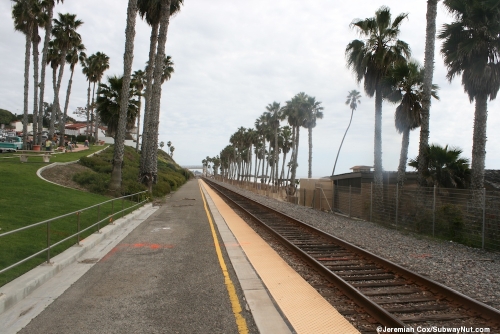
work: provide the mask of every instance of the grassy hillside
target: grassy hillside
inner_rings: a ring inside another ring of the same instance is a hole
[[[95,156],[81,158],[79,163],[93,170],[75,174],[73,180],[86,188],[90,191],[95,193],[102,194],[106,193],[110,179],[112,167],[113,151],[114,145],[107,150]],[[161,197],[177,189],[188,180],[193,177],[192,173],[180,167],[165,151],[158,150],[158,183],[153,186],[153,197]],[[138,181],[140,162],[140,156],[133,148],[125,146],[124,160],[122,170],[122,187],[120,193],[123,195],[131,194],[146,190],[146,187]]]
[[[48,164],[43,162],[41,157],[30,157],[28,163],[21,163],[19,158],[10,153],[0,154],[0,182],[2,190],[0,194],[0,234],[56,217],[77,211],[108,200],[110,198],[102,195],[107,191],[112,165],[113,146],[90,158],[86,156],[103,148],[98,146],[92,146],[89,150],[53,155],[50,162],[64,162],[80,160],[81,164],[90,167],[90,171],[77,174],[73,177],[91,192],[86,192],[62,187],[42,180],[36,174],[36,170]],[[136,203],[126,200],[119,200],[113,205],[109,203],[93,209],[64,217],[50,223],[50,241],[52,245],[76,233],[79,222],[81,231],[101,219],[105,219],[101,227],[123,215],[115,213],[123,208],[127,208]],[[40,226],[0,238],[0,269],[3,269],[47,247],[47,223]],[[159,183],[153,187],[153,196],[160,197],[176,189],[192,177],[192,173],[181,168],[164,151],[159,151],[158,161]],[[138,180],[140,157],[132,148],[126,146],[123,170],[123,186],[121,190],[123,195],[136,193],[146,189]],[[47,260],[44,253],[0,275],[0,286],[14,279]],[[62,252],[76,243],[76,238],[72,238],[51,250],[52,257]],[[81,239],[95,232],[98,228],[94,227],[82,234]]]

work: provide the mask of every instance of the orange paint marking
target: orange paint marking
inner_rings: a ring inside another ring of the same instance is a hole
[[[100,261],[105,261],[107,260],[117,252],[121,250],[131,249],[138,248],[147,248],[155,250],[158,249],[169,249],[174,248],[174,245],[168,244],[157,244],[141,243],[138,243],[134,244],[120,244],[115,247],[104,256]]]

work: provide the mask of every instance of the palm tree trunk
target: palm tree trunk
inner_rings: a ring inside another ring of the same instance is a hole
[[[382,130],[382,95],[381,88],[377,87],[375,94],[375,119],[374,152],[374,174],[375,196],[374,195],[377,210],[382,209],[383,201],[383,182],[382,159],[382,140],[381,136]]]
[[[69,104],[70,94],[71,94],[72,82],[74,71],[74,67],[71,68],[71,73],[70,78],[68,84],[67,92],[65,101],[64,112],[62,121],[63,125],[61,128],[61,135],[62,145],[64,145],[65,129],[65,125],[67,116],[67,112]]]
[[[130,87],[131,75],[134,52],[135,27],[138,8],[137,7],[137,0],[129,0],[128,4],[127,13],[126,37],[124,57],[124,66],[123,83],[120,104],[120,112],[113,159],[113,168],[111,174],[111,178],[109,187],[111,192],[117,195],[121,186],[122,176],[122,165],[124,153],[124,144],[126,127]]]
[[[397,182],[400,190],[403,188],[405,180],[406,164],[407,164],[408,152],[410,133],[410,129],[408,128],[403,131],[402,138],[401,150],[400,155],[400,159],[399,163],[398,170]]]
[[[56,116],[57,112],[54,103],[53,103],[51,107],[51,116],[49,130],[49,138],[52,140],[55,130],[55,126]],[[57,68],[53,68],[52,70],[53,78],[53,88],[54,92],[56,91],[57,87],[56,81],[57,77]]]
[[[294,157],[294,161],[292,165],[291,179],[290,186],[290,195],[295,195],[296,188],[295,185],[296,171],[297,165],[298,149],[300,130],[300,126],[297,126],[296,129],[295,148]]]
[[[100,116],[96,109],[95,116],[94,134],[94,140],[96,143],[99,139],[99,134]],[[98,84],[98,90],[101,83],[101,81],[99,81]],[[98,93],[98,92],[99,91],[95,92]]]
[[[142,96],[139,96],[139,101],[137,119],[137,124],[136,141],[136,152],[139,152],[139,144],[140,124],[141,110],[141,106]]]
[[[141,162],[140,177],[142,181],[147,172],[146,167],[149,163],[148,149],[149,127],[149,120],[151,112],[151,102],[153,78],[154,62],[156,55],[156,50],[158,38],[158,34],[159,24],[154,24],[151,29],[149,59],[148,64],[151,65],[147,67],[146,76],[145,102],[144,115],[142,136],[141,143]]]
[[[94,115],[95,94],[95,87],[96,83],[94,82],[93,81],[92,94],[92,102],[90,108],[91,121],[90,124],[90,132],[91,136],[94,136],[94,144],[96,139],[94,135],[94,129],[96,122],[96,115]]]
[[[39,55],[38,46],[39,42],[38,29],[38,25],[34,24],[32,43],[33,45],[33,57],[34,71],[33,75],[34,79],[34,87],[33,110],[33,125],[32,123],[33,129],[33,144],[37,144],[38,122],[38,101],[39,79],[38,75],[39,67]]]
[[[43,115],[45,82],[46,66],[46,62],[48,50],[48,47],[50,39],[50,33],[52,26],[53,9],[54,5],[50,5],[47,10],[47,19],[45,27],[45,31],[44,44],[42,52],[42,58],[41,62],[42,66],[40,76],[40,87],[39,106],[38,132],[38,136],[37,143],[41,144],[42,140],[41,136],[41,132],[43,129]]]
[[[159,124],[160,106],[162,87],[161,89],[162,82],[161,78],[163,73],[163,67],[162,65],[165,58],[165,47],[167,39],[170,15],[170,10],[171,0],[162,0],[161,5],[161,18],[158,37],[158,42],[154,68],[153,82],[151,102],[152,110],[150,117],[150,122],[152,131],[148,140],[148,153],[149,163],[147,166],[147,171],[152,177],[152,181],[155,185],[157,181],[157,165],[158,143],[158,134]]]
[[[54,93],[54,103],[57,107],[56,109],[58,113],[59,117],[59,131],[61,136],[59,142],[59,146],[64,146],[64,138],[63,134],[65,125],[63,119],[63,115],[60,106],[60,101],[59,97],[65,65],[65,61],[67,52],[63,49],[62,51],[61,49],[61,61],[59,65],[59,73],[57,83],[56,90]]]
[[[308,128],[308,138],[309,148],[308,167],[308,178],[312,178],[312,128],[310,125]]]
[[[472,159],[471,164],[471,188],[477,190],[484,188],[484,174],[486,150],[486,139],[487,117],[487,94],[478,94],[475,98],[475,104],[474,127],[473,134]]]
[[[30,57],[32,32],[31,29],[27,29],[26,35],[25,52],[25,57],[24,80],[24,89],[23,112],[23,148],[26,149],[27,141],[27,137],[28,115],[28,105],[29,83],[29,77]]]
[[[332,173],[332,176],[334,176],[334,171],[335,173],[336,166],[340,151],[347,133],[350,127],[352,121],[354,109],[352,109],[351,114],[350,121],[348,126],[345,132],[340,145],[339,148],[334,165]]]
[[[422,186],[426,183],[423,174],[428,165],[427,158],[425,153],[429,144],[429,124],[431,100],[431,90],[434,67],[434,57],[436,28],[437,4],[439,0],[427,0],[427,11],[426,18],[427,22],[426,29],[426,40],[425,45],[424,68],[423,93],[421,116],[421,121],[418,164],[418,172],[417,181]]]
[[[286,156],[287,154],[285,151],[283,154],[283,158],[282,167],[281,174],[280,178],[283,179],[284,177],[284,168],[286,160]]]
[[[91,82],[89,79],[89,83],[87,91],[87,99],[86,118],[86,139],[89,140],[90,126],[90,102]]]

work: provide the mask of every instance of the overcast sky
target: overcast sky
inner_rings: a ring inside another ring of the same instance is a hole
[[[353,165],[373,165],[374,99],[367,97],[346,66],[344,51],[347,44],[359,36],[348,26],[354,19],[371,17],[382,4],[390,7],[393,17],[404,12],[409,14],[409,19],[402,22],[400,38],[410,44],[413,58],[423,64],[424,56],[426,0],[408,1],[393,0],[381,2],[366,0],[343,1],[319,0],[306,3],[298,0],[265,0],[243,1],[217,0],[186,0],[180,13],[171,20],[166,50],[175,63],[175,72],[171,80],[163,85],[159,141],[171,141],[175,147],[174,158],[181,165],[200,164],[203,158],[217,155],[229,142],[229,137],[241,126],[251,128],[270,102],[276,101],[282,104],[301,91],[316,98],[324,107],[324,117],[313,131],[313,177],[330,176],[341,139],[349,122],[350,110],[344,103],[349,90],[356,89],[362,92],[362,100],[356,112],[339,157],[336,173],[346,173]],[[127,0],[66,0],[64,4],[57,5],[55,13],[74,13],[85,23],[78,29],[89,55],[99,51],[110,56],[110,68],[104,76],[122,75]],[[432,101],[430,127],[430,142],[461,147],[465,157],[471,158],[474,105],[463,91],[459,77],[450,84],[446,79],[446,71],[439,51],[442,42],[437,40],[434,80],[440,87],[440,101]],[[0,6],[0,108],[19,114],[23,112],[23,83],[25,40],[21,33],[14,31],[11,15],[11,1],[1,0]],[[394,104],[383,103],[383,166],[385,170],[397,170],[401,138],[394,128]],[[489,103],[486,169],[500,169],[500,157],[498,150],[500,119],[497,100]],[[150,28],[138,17],[135,36],[134,70],[143,69],[148,56]],[[76,70],[68,113],[86,105],[86,80],[78,66]],[[301,129],[297,176],[307,176],[307,129]],[[418,154],[419,129],[411,133],[409,153],[411,159]],[[438,14],[438,32],[444,23],[453,20],[440,4]],[[69,71],[66,67],[60,99],[64,101]],[[46,101],[52,101],[51,77],[48,71]],[[30,91],[30,114],[32,106],[32,81]]]

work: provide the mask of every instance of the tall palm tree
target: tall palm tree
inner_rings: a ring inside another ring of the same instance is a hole
[[[151,27],[151,31],[149,57],[148,63],[154,65],[147,68],[146,75],[145,106],[144,119],[144,125],[149,127],[149,116],[150,110],[154,110],[152,103],[154,77],[153,74],[157,57],[158,41],[160,24],[162,19],[168,20],[170,16],[174,15],[180,11],[183,0],[173,0],[169,1],[163,0],[138,0],[138,5],[139,13]],[[141,155],[140,178],[144,183],[148,184],[150,189],[155,181],[152,169],[156,169],[156,161],[152,161],[155,155],[155,146],[149,150],[150,145],[147,141],[148,139],[146,135],[149,135],[149,128],[145,128],[147,130],[143,131]],[[168,30],[168,22],[164,22],[164,28],[162,34],[164,33],[166,39],[166,34]],[[163,15],[168,12],[168,18],[163,17]],[[168,11],[165,6],[170,6]],[[158,101],[158,111],[159,109],[159,99]]]
[[[96,52],[95,55],[92,66],[94,67],[93,71],[94,77],[94,89],[96,83],[100,84],[105,71],[109,68],[109,57],[105,54],[101,52]],[[94,126],[94,140],[97,141],[99,134],[99,115],[97,112],[95,115],[94,123],[90,124]],[[92,102],[92,107],[91,112],[93,115],[94,101],[94,95],[93,93]]]
[[[431,144],[425,153],[427,157],[426,161],[428,162],[423,174],[427,183],[435,185],[439,187],[452,188],[466,188],[467,184],[469,181],[471,171],[469,168],[469,160],[465,158],[461,158],[462,150],[458,148],[448,148],[448,144],[444,147],[437,144]],[[409,163],[410,167],[419,168],[419,163],[420,155],[415,159],[411,159]]]
[[[347,66],[353,71],[358,83],[364,80],[364,89],[368,96],[372,97],[375,96],[375,124],[374,147],[374,179],[377,202],[381,208],[383,185],[382,152],[382,101],[383,97],[381,80],[386,74],[393,64],[404,60],[410,56],[410,49],[407,43],[398,39],[400,31],[400,26],[403,20],[407,18],[407,14],[400,14],[392,21],[389,7],[382,6],[376,12],[374,17],[352,21],[351,26],[366,40],[353,40],[346,47]]]
[[[47,54],[47,65],[50,65],[52,72],[52,84],[54,92],[57,90],[57,70],[60,64],[60,60],[62,56],[61,52],[54,40],[49,41],[49,48]],[[56,107],[53,102],[50,106],[51,107],[50,112],[49,135],[51,139],[55,132],[55,125],[57,113]]]
[[[14,29],[21,32],[25,35],[25,51],[24,74],[24,88],[23,111],[24,116],[23,119],[23,144],[26,149],[27,135],[28,113],[29,76],[30,58],[30,53],[32,44],[33,30],[34,25],[37,25],[36,18],[36,8],[37,2],[33,0],[11,0],[15,3],[12,9],[12,16],[14,20]]]
[[[123,77],[111,76],[113,77],[108,77],[108,84],[99,84],[98,94],[96,102],[96,109],[102,119],[103,123],[107,125],[110,136],[114,138],[116,143],[116,137],[118,130],[120,111],[122,101],[121,96],[123,88]],[[137,96],[137,93],[133,86],[129,86],[129,99],[126,105],[127,110],[126,129],[131,129],[134,125],[137,115],[139,102],[133,97]]]
[[[134,46],[135,28],[137,12],[137,0],[129,0],[127,11],[127,21],[125,33],[125,43],[123,80],[120,105],[120,110],[117,133],[115,140],[115,147],[113,159],[113,166],[109,188],[111,192],[117,195],[121,187],[122,177],[122,166],[124,151],[125,132],[126,130],[129,95],[130,94],[129,90],[131,79]],[[148,190],[152,191],[151,186]]]
[[[132,78],[132,83],[137,91],[137,93],[139,97],[139,109],[137,119],[136,143],[136,152],[139,152],[140,132],[141,105],[142,96],[144,95],[145,77],[146,73],[141,70],[137,70],[133,73]],[[167,146],[170,147],[169,143],[172,144],[168,141]]]
[[[347,133],[350,127],[352,120],[354,111],[357,109],[357,105],[362,101],[360,101],[361,95],[359,94],[361,93],[356,90],[350,90],[348,94],[345,104],[350,106],[351,112],[351,114],[350,121],[342,139],[336,158],[333,169],[332,174],[333,177],[334,175],[336,167],[336,166],[340,151]]]
[[[141,146],[141,150],[144,150],[144,152],[148,152],[150,149],[148,140],[156,134],[150,133],[151,129],[150,118],[153,116],[153,112],[159,113],[159,109],[155,111],[152,107],[147,107],[151,105],[151,95],[148,95],[146,88],[146,106],[144,115],[143,134]],[[162,69],[161,82],[162,84],[166,81],[170,80],[174,71],[174,64],[172,60],[171,56],[166,56],[162,64]],[[148,60],[146,64],[145,73],[145,81],[146,87],[148,84],[147,78],[147,74],[151,71]],[[147,153],[146,154],[141,155],[141,162],[143,158],[145,163],[148,158]],[[155,114],[154,116],[159,118],[159,114],[157,115]],[[147,103],[149,98],[149,104]]]
[[[281,172],[280,177],[282,180],[284,177],[284,169],[286,158],[287,153],[289,152],[292,146],[292,131],[290,127],[291,126],[285,125],[287,126],[282,127],[280,132],[280,136],[284,139],[283,140],[281,149],[283,153],[283,159]]]
[[[451,81],[455,76],[462,75],[462,84],[471,102],[475,101],[474,125],[471,170],[471,188],[476,189],[484,188],[484,174],[486,150],[487,100],[495,99],[500,87],[500,65],[498,61],[500,54],[498,46],[500,42],[500,10],[498,6],[498,1],[472,0],[445,0],[444,4],[454,17],[456,21],[445,25],[438,37],[444,40],[441,49],[448,72],[446,77]]]
[[[424,178],[422,174],[427,163],[424,152],[426,152],[429,142],[429,127],[432,83],[434,68],[434,57],[436,30],[437,4],[440,0],[427,0],[426,27],[426,38],[425,45],[424,68],[423,95],[421,114],[420,138],[419,147],[420,165],[418,169],[418,184],[423,185]]]
[[[292,143],[291,166],[291,177],[288,192],[289,195],[295,195],[296,189],[295,181],[296,175],[296,169],[298,166],[297,160],[298,156],[298,150],[300,135],[300,127],[304,124],[306,117],[306,112],[308,95],[303,92],[300,92],[293,97],[290,101],[286,101],[286,104],[284,108],[284,112],[286,116],[288,124],[292,127]]]
[[[71,91],[74,72],[75,67],[77,63],[82,61],[85,59],[86,55],[84,51],[86,47],[81,43],[77,44],[71,45],[71,49],[68,52],[66,58],[66,62],[70,64],[70,72],[71,70],[70,78],[68,84],[65,102],[63,117],[62,121],[62,125],[60,128],[61,138],[64,138],[65,132],[65,126]]]
[[[95,69],[93,65],[95,58],[95,54],[88,57],[84,57],[83,61],[81,59],[82,72],[86,77],[88,82],[87,95],[86,116],[86,139],[89,140],[90,128],[90,120],[91,98],[91,83],[95,81]]]
[[[409,62],[402,62],[395,65],[389,72],[385,80],[388,86],[392,88],[392,92],[388,94],[387,98],[392,101],[398,103],[395,112],[395,126],[398,132],[402,134],[402,140],[397,182],[401,189],[404,185],[410,135],[410,131],[419,127],[421,123],[421,115],[423,98],[424,94],[423,91],[424,69],[414,60]],[[433,84],[431,93],[434,98],[438,99],[437,92],[438,87]]]
[[[46,5],[46,2],[41,2],[35,1],[36,5],[34,6],[35,24],[33,24],[32,44],[33,48],[33,67],[34,71],[33,75],[34,81],[33,90],[34,88],[33,103],[33,140],[34,144],[38,144],[38,138],[37,133],[42,129],[38,130],[38,116],[39,112],[38,107],[38,95],[40,87],[39,82],[39,45],[41,41],[39,34],[39,28],[44,27],[48,18],[44,10],[44,6]],[[42,66],[45,67],[44,62]]]
[[[48,64],[47,58],[49,47],[50,38],[52,29],[53,10],[56,4],[56,0],[43,0],[43,7],[46,16],[44,21],[45,23],[44,31],[45,29],[44,43],[42,51],[42,58],[41,63],[42,65],[40,73],[40,87],[39,96],[38,113],[40,116],[38,119],[38,138],[37,143],[40,144],[42,140],[41,136],[41,132],[43,128],[43,116],[44,108],[45,76],[46,64]],[[57,3],[63,3],[63,0],[57,0]]]
[[[278,130],[280,125],[280,121],[284,119],[284,114],[283,116],[282,110],[278,102],[274,101],[273,103],[266,106],[266,110],[268,111],[269,115],[269,120],[270,126],[273,131],[274,137],[274,154],[273,158],[274,164],[273,163],[274,168],[272,174],[271,179],[272,185],[277,177],[278,168],[276,168],[278,159]]]
[[[321,106],[321,102],[316,101],[315,97],[308,97],[307,100],[305,112],[305,120],[303,126],[308,129],[308,142],[309,146],[308,167],[308,178],[312,178],[312,130],[316,125],[317,119],[323,119],[323,113],[321,110],[325,109]]]
[[[60,51],[59,68],[59,72],[57,81],[54,92],[53,113],[56,112],[60,115],[59,120],[59,130],[61,134],[61,138],[59,143],[60,147],[64,145],[64,123],[60,108],[59,95],[67,54],[73,46],[81,44],[81,36],[75,30],[82,25],[83,21],[76,19],[76,14],[63,14],[59,13],[59,18],[54,20],[54,26],[51,33],[54,37],[54,44]]]
[[[170,156],[173,157],[173,153],[175,149],[175,147],[174,146],[170,146],[169,150],[170,152]]]

